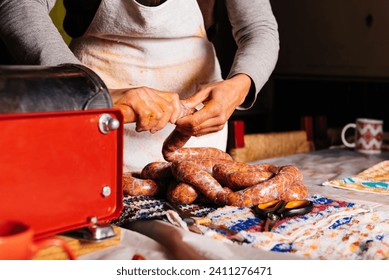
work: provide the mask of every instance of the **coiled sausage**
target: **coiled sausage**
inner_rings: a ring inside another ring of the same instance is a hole
[[[294,199],[304,199],[307,194],[302,184],[303,176],[300,170],[296,167],[292,165],[287,165],[279,168],[278,173],[270,179],[242,190],[226,194],[221,192],[219,192],[217,200],[229,205],[241,207],[251,207],[260,203],[268,202],[269,201],[280,198],[286,198],[288,201],[290,197],[288,193],[292,188],[294,194],[290,196]]]
[[[267,180],[273,176],[277,171],[278,167],[274,165],[265,164],[257,165],[250,165],[245,163],[239,162],[230,162],[224,163],[218,162],[213,168],[213,175],[216,180],[220,182],[223,186],[231,188],[233,190],[237,190],[246,188]]]
[[[153,196],[157,194],[161,189],[160,185],[154,180],[138,178],[139,174],[131,173],[132,172],[127,172],[123,174],[123,190],[125,194],[132,196]]]
[[[197,199],[202,197],[218,205],[229,205],[241,207],[249,207],[275,199],[291,200],[304,199],[307,195],[307,190],[303,182],[303,177],[301,171],[293,165],[281,166],[267,164],[253,165],[234,161],[228,153],[215,148],[183,148],[191,136],[186,135],[175,129],[164,141],[162,149],[162,154],[166,162],[154,162],[145,166],[140,175],[128,173],[124,174],[123,185],[125,193],[132,195],[148,195],[152,196],[160,193],[163,187],[161,183],[165,180],[171,181],[166,195],[175,203],[184,204],[192,203]],[[184,109],[184,114],[192,113],[192,110]]]

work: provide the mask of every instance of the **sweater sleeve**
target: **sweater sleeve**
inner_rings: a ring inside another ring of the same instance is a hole
[[[237,49],[228,78],[240,73],[244,73],[252,79],[253,85],[251,91],[242,105],[237,108],[239,110],[245,110],[251,108],[255,101],[259,92],[267,81],[275,67],[278,58],[279,46],[278,26],[270,5],[269,0],[225,0],[229,19],[232,27],[232,33],[237,45]]]
[[[80,64],[79,60],[75,57],[65,42],[49,16],[49,13],[57,0],[0,0],[0,37],[8,52],[12,56],[12,60],[18,64],[41,65],[56,65],[64,63],[73,63]]]

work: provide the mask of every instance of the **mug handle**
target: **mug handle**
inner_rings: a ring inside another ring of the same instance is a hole
[[[49,238],[42,240],[34,242],[32,250],[32,255],[35,255],[39,251],[46,248],[54,246],[62,248],[66,254],[69,260],[76,260],[77,258],[73,251],[72,251],[70,247],[66,242],[65,240],[59,238],[51,237],[53,238]]]
[[[344,145],[349,148],[355,148],[356,145],[355,142],[353,143],[348,142],[345,136],[347,130],[350,128],[356,129],[356,124],[354,123],[350,123],[345,126],[344,127],[341,132],[341,139]]]

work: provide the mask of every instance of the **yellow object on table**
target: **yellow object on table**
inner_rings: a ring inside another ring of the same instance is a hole
[[[109,239],[103,241],[95,242],[84,241],[70,237],[60,235],[55,237],[57,237],[65,240],[71,249],[77,257],[77,258],[83,255],[97,251],[112,246],[119,244],[120,240],[120,227],[113,226],[114,231],[116,235]],[[53,246],[39,251],[33,258],[35,260],[64,260],[69,259],[63,248]]]

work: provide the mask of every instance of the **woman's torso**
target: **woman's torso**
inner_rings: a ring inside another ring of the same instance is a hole
[[[64,21],[64,29],[71,37],[75,38],[83,35],[92,21],[99,6],[102,0],[63,0],[64,5],[66,9],[66,13]],[[201,10],[203,16],[205,29],[209,32],[213,32],[213,28],[216,21],[215,9],[217,0],[197,0],[199,6]],[[167,0],[138,0],[139,3],[146,6],[156,6],[163,2]]]
[[[195,93],[199,86],[222,79],[220,70],[213,46],[206,36],[202,14],[196,0],[170,0],[158,6],[145,6],[134,0],[102,0],[101,4],[89,26],[82,36],[74,39],[70,46],[75,55],[87,66],[93,70],[102,78],[109,88],[131,88],[145,86],[159,90],[176,92],[180,94],[180,98],[184,99]],[[135,124],[126,124],[124,138],[124,171],[138,171],[151,161],[162,161],[162,143],[174,128],[173,124],[169,125],[162,130],[152,134],[145,132],[135,132]],[[186,147],[214,147],[225,150],[227,137],[227,127],[222,131],[200,137],[192,137],[187,143]]]

